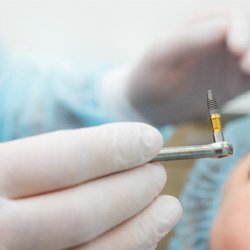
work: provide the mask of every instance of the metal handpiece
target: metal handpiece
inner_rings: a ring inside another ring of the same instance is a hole
[[[160,161],[182,160],[187,159],[210,158],[221,158],[229,156],[233,154],[233,146],[229,142],[225,141],[223,136],[221,122],[221,118],[216,100],[212,90],[208,90],[207,95],[207,105],[209,112],[210,120],[212,125],[213,133],[213,137],[214,143],[203,145],[186,146],[174,147],[163,148],[156,157],[151,160],[151,162]]]
[[[209,158],[221,158],[229,156],[233,154],[233,149],[232,145],[228,142],[224,141],[224,142],[213,143],[204,145],[191,146],[187,146],[173,147],[163,148],[156,157],[151,160],[151,162],[162,161],[181,160],[188,159]]]

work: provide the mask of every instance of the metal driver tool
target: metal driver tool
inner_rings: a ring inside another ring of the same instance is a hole
[[[152,162],[160,161],[181,160],[188,159],[211,158],[220,158],[227,157],[233,154],[233,148],[232,144],[224,140],[221,123],[221,118],[216,100],[212,90],[207,90],[207,106],[208,108],[213,131],[213,137],[214,143],[202,145],[186,146],[172,147],[168,147],[161,149],[157,156],[150,161]]]

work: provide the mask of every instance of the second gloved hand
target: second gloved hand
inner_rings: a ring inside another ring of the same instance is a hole
[[[146,121],[158,126],[192,120],[200,117],[204,117],[204,112],[206,108],[204,101],[207,89],[213,89],[220,104],[224,103],[230,99],[243,92],[250,89],[250,22],[249,17],[244,11],[240,10],[224,9],[193,17],[190,21],[152,46],[152,47],[139,62],[136,67],[124,72],[109,74],[104,82],[103,93],[107,92],[106,102],[103,96],[103,104],[109,106],[109,110],[113,110],[124,119]]]

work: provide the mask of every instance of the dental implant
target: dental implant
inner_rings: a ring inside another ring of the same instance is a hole
[[[207,107],[209,111],[210,119],[212,126],[213,132],[213,136],[214,142],[220,142],[224,141],[224,138],[222,130],[221,121],[221,117],[216,99],[214,94],[212,90],[208,90],[207,93]]]
[[[179,146],[175,147],[170,147],[162,148],[158,154],[150,162],[180,160],[189,159],[212,158],[216,159],[218,158],[222,158],[230,156],[233,154],[233,147],[231,143],[224,140],[221,123],[221,118],[216,100],[212,90],[207,90],[207,106],[209,111],[213,132],[214,143],[207,144],[203,145]]]

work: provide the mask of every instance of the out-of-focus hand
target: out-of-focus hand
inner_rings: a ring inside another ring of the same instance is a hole
[[[250,89],[250,23],[249,16],[241,10],[222,10],[202,15],[195,17],[166,38],[155,44],[152,48],[139,63],[135,69],[129,77],[127,89],[129,98],[135,110],[144,117],[155,124],[160,125],[167,123],[175,123],[203,116],[206,109],[205,97],[207,89],[213,89],[220,104],[245,91]]]
[[[158,164],[145,164],[156,155],[162,146],[162,138],[158,131],[151,126],[141,123],[117,123],[91,128],[57,132],[1,144],[0,151],[0,249],[15,250],[40,250],[77,249],[92,250],[96,249],[107,250],[111,249],[128,250],[146,250],[155,248],[158,242],[178,221],[181,215],[181,208],[179,202],[171,196],[158,196],[166,181],[166,173],[164,168]]]

